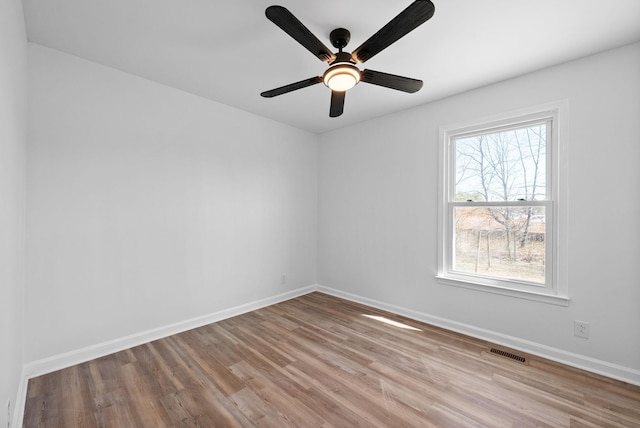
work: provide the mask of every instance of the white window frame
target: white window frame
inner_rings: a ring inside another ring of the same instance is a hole
[[[438,266],[437,279],[439,283],[486,292],[565,306],[569,305],[567,265],[567,227],[566,215],[567,197],[565,188],[567,169],[567,123],[568,102],[564,100],[463,123],[441,126],[439,132],[440,152],[439,159],[438,226]],[[453,179],[455,180],[455,157],[453,139],[469,135],[502,130],[538,122],[550,120],[552,127],[548,129],[546,174],[547,184],[546,200],[517,202],[500,201],[490,202],[455,202]],[[507,205],[545,206],[546,235],[545,244],[545,285],[536,285],[523,281],[499,279],[477,274],[457,272],[452,269],[453,257],[453,212],[455,206],[509,206]]]

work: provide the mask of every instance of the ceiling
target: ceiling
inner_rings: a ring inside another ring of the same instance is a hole
[[[329,0],[305,2],[286,0],[23,0],[28,37],[30,41],[312,132],[319,133],[377,117],[522,74],[640,40],[640,0],[609,0],[605,2],[592,0],[433,0],[436,10],[433,18],[367,62],[365,68],[424,80],[424,86],[418,93],[411,94],[362,83],[347,92],[344,114],[337,118],[329,118],[330,90],[321,84],[269,99],[260,96],[260,92],[322,74],[327,66],[266,18],[263,11],[272,3],[285,6],[331,49],[328,35],[335,27],[345,27],[351,31],[351,41],[345,50],[353,50],[410,4],[412,0]]]

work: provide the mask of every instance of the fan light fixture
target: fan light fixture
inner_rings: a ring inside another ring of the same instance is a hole
[[[321,61],[327,62],[329,66],[322,76],[315,76],[260,93],[262,97],[270,98],[308,87],[323,82],[331,91],[330,117],[337,117],[343,114],[346,91],[352,88],[361,81],[370,84],[410,93],[414,93],[422,88],[423,81],[368,69],[360,70],[355,64],[365,62],[434,16],[435,7],[430,0],[414,0],[411,4],[352,52],[344,51],[350,40],[350,32],[344,28],[336,28],[330,32],[329,37],[332,46],[339,51],[334,53],[288,10],[284,6],[273,5],[266,8],[265,13],[266,17]]]
[[[357,67],[348,62],[336,63],[324,72],[323,78],[324,84],[332,90],[335,91],[342,92],[352,88],[360,81],[361,73]]]

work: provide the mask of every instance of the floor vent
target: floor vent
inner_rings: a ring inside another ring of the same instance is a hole
[[[525,357],[520,355],[519,355],[499,349],[495,348],[491,348],[489,353],[492,353],[521,363],[526,364],[527,362]]]

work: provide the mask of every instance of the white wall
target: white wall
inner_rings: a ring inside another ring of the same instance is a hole
[[[450,322],[495,337],[516,338],[520,344],[535,343],[534,348],[552,350],[556,356],[565,353],[599,361],[599,367],[640,379],[640,191],[640,44],[635,44],[434,102],[424,106],[322,135],[319,144],[319,284],[327,287]],[[555,101],[569,99],[568,138],[568,258],[570,306],[563,307],[438,284],[436,278],[438,127]],[[573,337],[573,323],[576,319],[590,322],[590,340]]]
[[[193,318],[316,283],[317,239],[317,136],[102,66],[33,44],[29,46],[29,120],[27,228],[26,362],[30,362]],[[281,285],[281,274],[287,274],[287,285]]]
[[[7,427],[7,402],[11,399],[12,406],[15,404],[23,361],[23,307],[24,285],[24,236],[25,162],[27,131],[26,125],[27,111],[27,42],[21,1],[17,0],[0,1],[0,350],[0,426]]]
[[[27,276],[25,361],[35,361],[303,287],[317,282],[336,290],[512,338],[599,361],[640,373],[639,240],[640,199],[638,194],[640,147],[640,44],[635,44],[323,135],[317,136],[37,45],[29,47],[29,159],[27,187]],[[437,127],[557,100],[569,99],[569,308],[436,284]],[[591,322],[590,340],[573,337],[573,319]],[[18,235],[10,251],[14,275],[20,267]],[[8,208],[18,224],[19,201]],[[279,284],[282,273],[288,274],[288,284]],[[19,161],[8,172],[19,175]],[[20,201],[19,185],[10,192]]]

